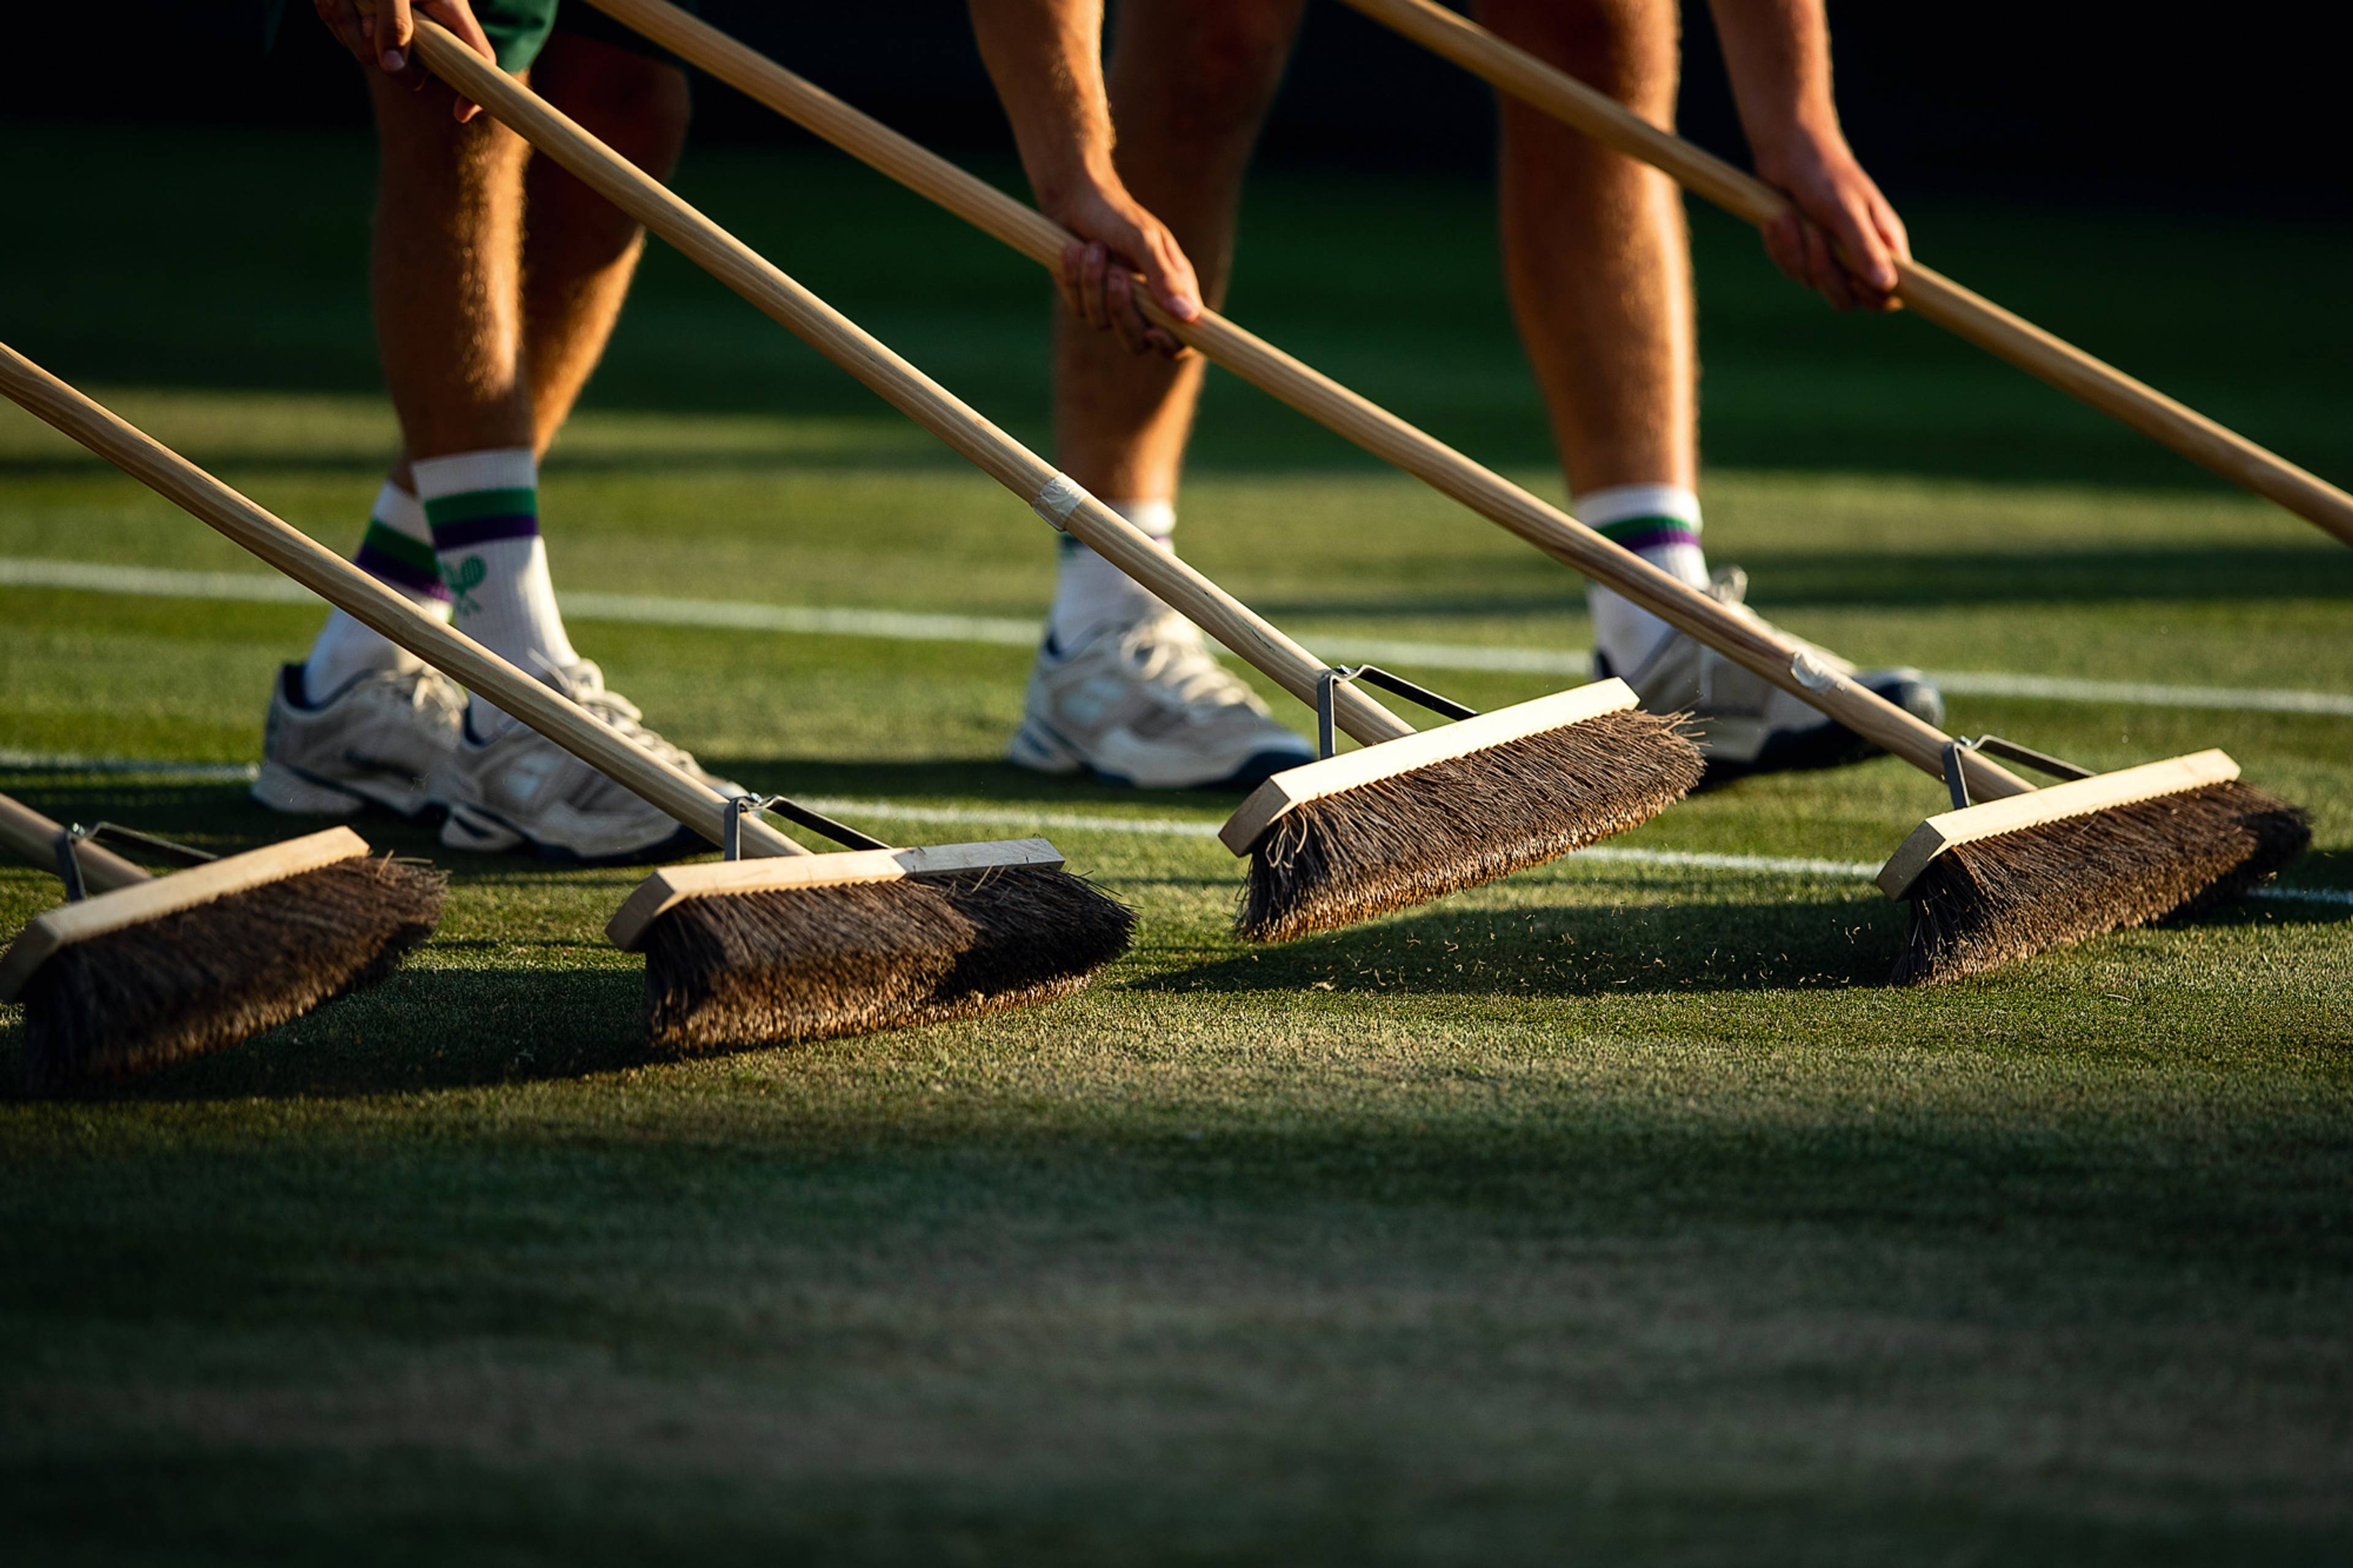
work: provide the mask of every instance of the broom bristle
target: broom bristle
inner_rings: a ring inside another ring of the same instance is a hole
[[[2226,901],[2290,863],[2309,844],[2310,829],[2304,811],[2251,786],[2232,780],[1954,845],[1929,863],[1905,895],[1913,906],[1909,935],[1892,978],[1898,984],[1931,984],[1986,970],[2034,952]]]
[[[1129,946],[1136,919],[1133,910],[1077,876],[1054,868],[1019,867],[818,888],[762,889],[691,898],[658,917],[644,935],[648,1030],[654,1044],[681,1050],[795,1042],[923,1024],[1043,1001],[1073,992]]]
[[[245,889],[65,946],[48,957],[25,984],[27,1083],[37,1092],[141,1071],[235,1044],[337,997],[375,984],[435,928],[442,908],[447,879],[428,868],[381,858],[358,857]]]
[[[1381,778],[1302,804],[1275,821],[1251,847],[1251,865],[1235,929],[1248,941],[1278,942],[1352,923],[1503,877],[1635,826],[1685,795],[1701,778],[1704,761],[1685,733],[1683,718],[1625,709]]]

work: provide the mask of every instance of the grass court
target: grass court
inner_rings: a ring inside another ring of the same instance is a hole
[[[1695,798],[1608,847],[1357,930],[1252,952],[1226,932],[1240,868],[1208,835],[1234,802],[1045,781],[1001,763],[1029,658],[1001,626],[1043,610],[1051,540],[1027,510],[675,256],[658,254],[542,492],[558,585],[605,605],[573,637],[664,732],[752,786],[816,798],[901,843],[1045,833],[1145,920],[1134,952],[1074,1001],[955,1026],[689,1061],[649,1058],[638,1037],[639,963],[599,936],[636,873],[459,858],[441,934],[387,984],[240,1047],[80,1100],[0,1103],[0,1486],[20,1562],[819,1557],[827,1561],[1423,1562],[2341,1561],[2353,1542],[2353,552],[1916,321],[1841,321],[1778,279],[1745,231],[1698,212],[1711,558],[1746,566],[1764,612],[1853,658],[1954,673],[1951,730],[2000,732],[2103,769],[2215,745],[2314,816],[2316,847],[2274,896],[1923,993],[1884,989],[1903,917],[1862,878],[1943,795],[1897,762],[1749,782]],[[374,375],[363,269],[371,155],[363,139],[12,129],[18,229],[0,255],[1,336],[340,551],[353,543],[396,434]],[[274,668],[304,649],[320,612],[253,586],[261,565],[13,408],[0,414],[0,787],[64,819],[111,818],[227,849],[291,832],[243,797]],[[1187,555],[1314,649],[1434,646],[1444,667],[1384,659],[1482,708],[1570,683],[1540,665],[1588,646],[1580,584],[1488,524],[1215,372],[1183,507]],[[2353,265],[2345,228],[1907,206],[1925,258],[2324,475],[2353,475],[2343,385],[2353,321],[2307,297]],[[1232,317],[1548,496],[1560,488],[1503,303],[1483,190],[1268,174],[1252,189]],[[837,157],[717,149],[689,155],[688,195],[1018,436],[1045,442],[1045,283],[1029,265]],[[622,597],[976,618],[980,640],[655,624]],[[50,878],[0,868],[7,931],[56,900]],[[2323,693],[2330,703],[2217,706],[2213,689]],[[432,831],[375,821],[373,843],[433,856]]]

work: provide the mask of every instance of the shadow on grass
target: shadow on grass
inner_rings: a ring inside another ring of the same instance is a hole
[[[1207,832],[1244,796],[1240,790],[1202,790],[1159,795],[1089,778],[1048,778],[996,759],[865,761],[705,753],[704,765],[758,789],[813,799],[844,797],[916,802],[947,800],[980,803],[993,810],[1034,811],[1040,816],[1104,805],[1126,806],[1140,819],[1198,818]],[[0,770],[0,788],[62,823],[109,821],[189,842],[212,853],[233,853],[292,837],[331,824],[280,816],[251,801],[243,784],[126,775],[108,777],[68,771]],[[435,824],[370,813],[348,820],[379,851],[436,860],[460,876],[560,872],[561,865],[518,855],[453,855],[442,849]],[[844,812],[850,825],[893,842],[1002,837],[1020,831],[1017,823],[961,825],[945,806],[934,823],[882,813]]]
[[[2265,925],[2322,926],[2353,923],[2353,904],[2332,899],[2298,899],[2295,891],[2306,889],[2345,894],[2353,892],[2353,852],[2335,850],[2308,851],[2287,868],[2277,881],[2257,889],[2252,895],[2185,918],[2179,923],[2186,925],[2230,927]]]
[[[1692,900],[1657,907],[1563,906],[1477,910],[1436,909],[1238,955],[1140,982],[1137,991],[1261,993],[1310,990],[1366,994],[1395,992],[1433,995],[1558,996],[1838,989],[1882,984],[1892,968],[1904,931],[1905,910],[1872,896],[1765,904]]]
[[[1172,812],[1200,813],[1208,826],[1208,811],[1230,811],[1247,793],[1237,789],[1205,789],[1171,793],[1148,793],[1085,776],[1049,778],[997,759],[924,759],[881,761],[705,755],[705,765],[752,784],[812,797],[845,795],[911,800],[941,799],[982,801],[1034,808],[1044,814],[1100,804],[1144,808],[1135,815],[1163,816]]]
[[[371,991],[348,997],[237,1046],[118,1082],[89,1086],[62,1097],[85,1101],[198,1102],[258,1099],[360,1099],[570,1079],[672,1058],[648,1047],[641,1026],[642,973],[638,968],[501,966],[459,970],[406,967]],[[10,1061],[7,1080],[13,1087],[23,1045],[21,1026],[0,1037]],[[512,944],[458,942],[436,944],[443,950],[511,948]]]

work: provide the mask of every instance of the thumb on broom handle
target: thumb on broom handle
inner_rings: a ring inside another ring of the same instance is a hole
[[[1141,289],[1138,297],[1151,319],[1230,371],[1494,521],[1552,556],[1619,591],[1931,774],[1941,778],[1947,735],[1850,680],[1826,670],[1799,673],[1795,648],[1418,429],[1209,310],[1194,322],[1179,322]],[[1073,237],[1039,211],[897,133],[666,0],[591,0],[598,8],[1052,269]],[[2031,786],[1985,757],[1968,752],[1963,757],[1973,798],[1989,799],[2026,793]]]
[[[1899,260],[1896,296],[1925,318],[2180,453],[2223,478],[2306,519],[2348,543],[2353,543],[2353,496],[1916,261]],[[1609,148],[1663,171],[1682,185],[1761,228],[1790,210],[1788,199],[1773,187],[1635,114],[1616,100],[1510,44],[1472,20],[1428,0],[1344,0],[1346,4]]]
[[[414,605],[349,563],[9,348],[0,343],[0,392],[92,451],[132,475],[251,552],[478,693],[716,844],[732,805],[716,792],[638,746],[560,693]],[[754,816],[741,825],[744,853],[790,856],[807,852]]]
[[[5,795],[0,795],[0,844],[47,871],[57,868],[56,847],[63,826]],[[84,842],[75,845],[75,852],[85,883],[98,891],[108,891],[152,879],[149,872],[93,843]]]
[[[417,18],[417,47],[430,69],[546,155],[620,207],[1027,502],[1057,527],[1075,536],[1306,704],[1314,705],[1325,665],[1281,633],[718,225],[429,20]],[[1371,744],[1413,733],[1411,728],[1344,682],[1334,689],[1337,724],[1360,742]]]

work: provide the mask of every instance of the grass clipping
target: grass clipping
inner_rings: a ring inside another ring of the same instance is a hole
[[[689,900],[653,922],[644,938],[648,1033],[655,1045],[685,1051],[805,1041],[950,1019],[1048,1000],[1073,992],[1130,945],[1135,912],[1079,877],[1056,868],[987,868],[947,876],[706,896]]]
[[[375,984],[435,929],[443,905],[447,879],[431,868],[385,858],[358,857],[237,892],[66,946],[48,957],[25,985],[27,1087],[37,1093],[94,1079],[117,1078],[234,1045],[340,996]]]
[[[2258,789],[2232,780],[1957,845],[1931,861],[1906,894],[1913,911],[1908,937],[1891,980],[1897,984],[1931,984],[1988,970],[2034,952],[2227,901],[2290,863],[2310,842],[2306,813]]]
[[[1611,712],[1392,775],[1302,804],[1272,824],[1251,848],[1251,865],[1235,929],[1247,940],[1273,942],[1340,927],[1498,879],[1638,826],[1685,795],[1702,777],[1704,761],[1685,732],[1685,718],[1630,710]]]

